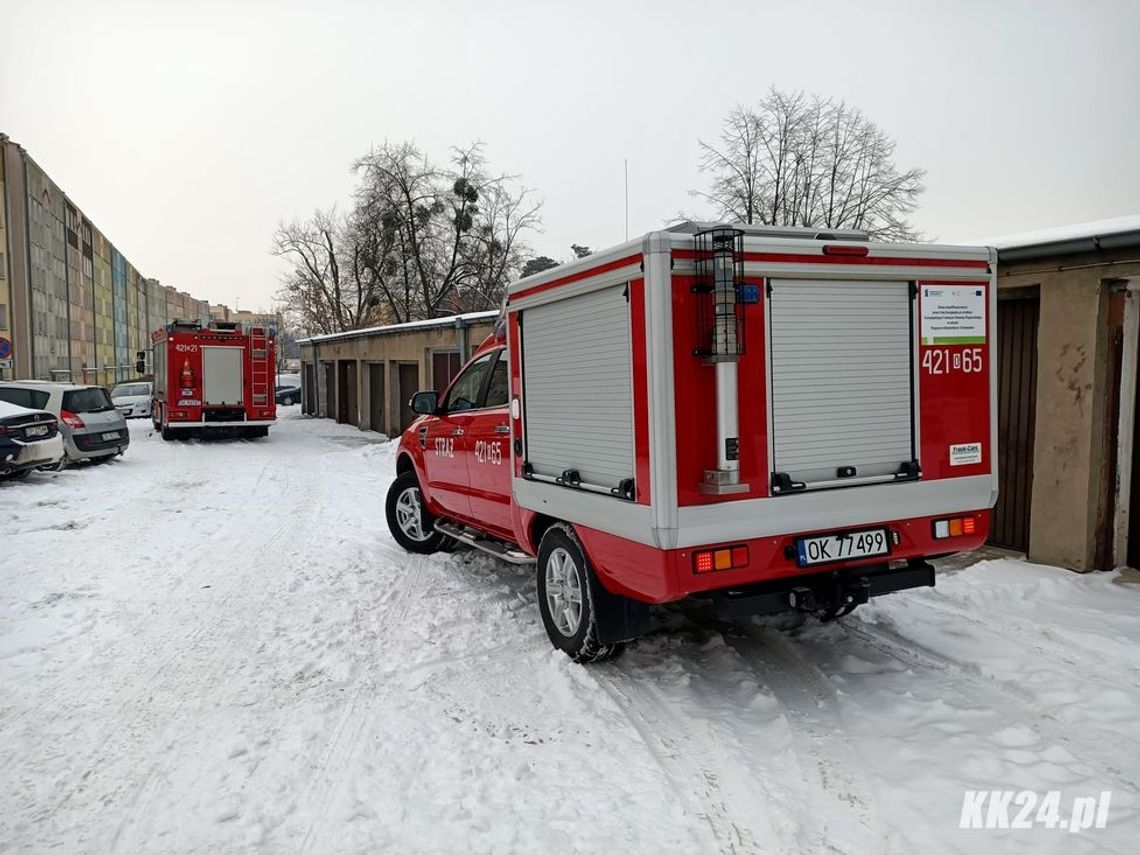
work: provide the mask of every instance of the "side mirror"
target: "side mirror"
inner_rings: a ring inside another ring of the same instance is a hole
[[[421,391],[414,394],[410,400],[410,406],[414,413],[431,415],[437,413],[438,403],[438,391]]]

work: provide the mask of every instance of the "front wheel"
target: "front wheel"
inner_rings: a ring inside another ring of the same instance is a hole
[[[614,659],[624,650],[624,643],[600,644],[597,632],[598,615],[591,586],[593,571],[575,533],[569,525],[559,523],[546,530],[541,540],[538,553],[537,572],[538,602],[544,626],[553,645],[567,654],[577,663],[594,663]]]
[[[407,470],[396,477],[387,494],[386,507],[387,522],[392,536],[400,546],[410,552],[422,554],[430,554],[442,550],[451,540],[434,529],[434,518],[424,506],[422,492],[414,470]]]

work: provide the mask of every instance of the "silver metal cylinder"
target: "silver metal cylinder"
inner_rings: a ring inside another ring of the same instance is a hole
[[[718,446],[718,470],[733,473],[732,482],[737,479],[739,471],[738,436],[737,363],[733,361],[716,363],[717,436]]]

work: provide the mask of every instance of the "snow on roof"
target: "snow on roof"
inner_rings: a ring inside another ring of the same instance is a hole
[[[371,335],[401,332],[422,328],[441,326],[454,326],[458,321],[467,324],[496,318],[499,314],[498,309],[479,312],[472,312],[436,318],[365,328],[332,334],[319,335],[299,340],[297,344],[308,344]]]
[[[965,241],[966,245],[982,245],[995,247],[1000,250],[1041,245],[1093,238],[1134,231],[1140,231],[1140,214],[1037,230],[1009,235]]]

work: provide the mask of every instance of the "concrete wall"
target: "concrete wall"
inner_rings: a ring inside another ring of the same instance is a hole
[[[1036,285],[1040,288],[1040,314],[1038,334],[1038,368],[1029,559],[1081,570],[1093,569],[1099,515],[1106,510],[1102,507],[1105,418],[1107,398],[1109,333],[1107,320],[1109,283],[1113,278],[1140,274],[1135,250],[1041,259],[999,265],[999,290]]]
[[[337,391],[334,384],[340,376],[339,362],[351,361],[356,363],[356,412],[350,413],[348,421],[362,429],[373,430],[392,436],[399,435],[400,403],[415,391],[432,388],[432,352],[460,349],[465,336],[466,352],[463,356],[463,362],[493,330],[493,320],[475,322],[467,327],[464,335],[452,325],[412,329],[406,332],[387,332],[318,343],[301,345],[302,377],[306,377],[305,366],[316,363],[315,373],[318,391],[316,416],[337,419]],[[383,365],[384,393],[383,424],[373,425],[371,417],[371,364]],[[400,364],[416,364],[418,382],[416,390],[398,389]],[[329,364],[333,366],[334,388],[328,388],[326,381],[326,368]]]

